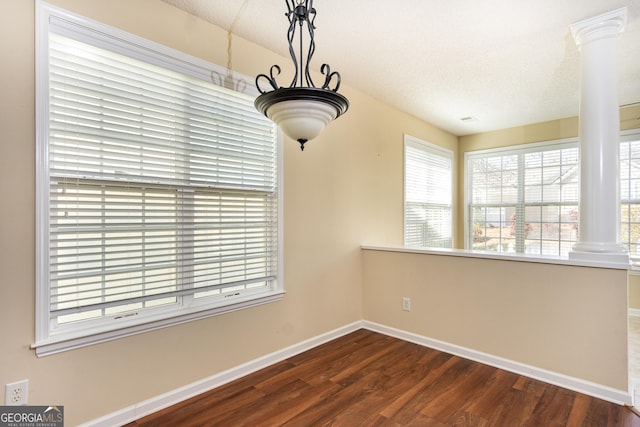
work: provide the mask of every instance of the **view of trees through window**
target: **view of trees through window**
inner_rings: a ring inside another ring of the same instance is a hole
[[[579,154],[576,141],[561,144],[538,144],[534,146],[496,150],[469,154],[467,159],[468,211],[468,247],[472,249],[499,252],[566,256],[578,239],[579,227]],[[621,194],[620,241],[627,246],[631,257],[639,255],[640,234],[640,134],[629,133],[623,136],[620,146],[620,188]]]
[[[621,205],[621,219],[620,235],[621,243],[627,245],[631,257],[640,255],[639,247],[640,245],[640,135],[636,134],[622,141],[620,149]]]
[[[468,161],[470,200],[468,204],[470,248],[477,250],[544,255],[567,255],[577,238],[579,174],[578,169],[578,149],[575,143],[565,148],[546,146],[538,151],[524,150],[512,150],[508,152],[470,156]]]

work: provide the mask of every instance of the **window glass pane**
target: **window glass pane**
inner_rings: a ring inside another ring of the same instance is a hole
[[[468,157],[468,194],[470,218],[468,247],[501,252],[514,252],[544,255],[560,255],[568,253],[567,249],[576,239],[575,233],[569,233],[574,224],[563,218],[564,209],[577,206],[578,180],[578,150],[574,142],[572,147],[568,148],[544,144],[537,150],[531,145],[517,149],[512,148],[501,150],[510,154],[500,154],[500,150],[492,150],[491,154],[475,153]]]
[[[632,258],[640,257],[640,145],[640,141],[637,134],[628,137],[620,143],[620,191],[621,195],[620,234],[621,243],[626,245]]]
[[[51,306],[53,312],[69,313],[58,316],[58,324],[115,314],[144,306],[145,302],[129,305],[106,306],[101,309],[91,309],[96,305],[128,299],[161,294],[177,288],[177,250],[176,246],[178,209],[175,191],[114,187],[87,182],[77,181],[73,182],[61,182],[52,187],[51,248],[52,255],[51,270]],[[164,303],[177,302],[174,297],[163,299]]]
[[[515,252],[515,247],[514,243],[515,231],[511,218],[514,214],[514,210],[510,208],[494,207],[487,207],[483,208],[477,207],[472,210],[471,220],[473,224],[473,249],[494,251],[501,252]]]
[[[542,218],[542,206],[527,206],[525,209],[525,238],[529,239],[538,240],[542,238],[543,223]]]

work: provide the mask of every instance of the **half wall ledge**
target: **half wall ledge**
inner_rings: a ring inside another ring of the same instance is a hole
[[[473,251],[462,249],[432,248],[420,248],[400,246],[387,246],[363,244],[360,249],[367,250],[423,254],[461,257],[523,262],[563,265],[627,270],[631,270],[631,264],[622,264],[616,261],[612,262],[607,262],[601,259],[570,259],[565,257],[555,256],[547,256],[543,257],[538,255],[506,253],[501,253],[486,251]]]

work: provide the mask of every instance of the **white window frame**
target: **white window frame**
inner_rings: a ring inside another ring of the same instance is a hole
[[[409,224],[408,217],[407,176],[407,148],[410,147],[420,151],[429,156],[436,156],[441,160],[448,161],[450,165],[449,172],[449,185],[451,190],[451,194],[447,204],[427,202],[427,204],[436,208],[443,208],[448,209],[449,232],[449,240],[447,245],[433,246],[425,246],[421,245],[420,247],[434,247],[453,248],[453,208],[454,160],[453,151],[406,134],[404,136],[404,147],[403,160],[404,164],[403,171],[403,217],[404,221],[403,225],[404,245],[409,246],[410,244],[407,239],[407,227]]]
[[[523,155],[527,153],[538,152],[542,151],[578,147],[578,142],[577,138],[568,138],[564,139],[525,144],[482,150],[466,152],[464,156],[464,162],[465,166],[464,179],[464,245],[465,249],[472,250],[471,243],[470,227],[471,215],[470,211],[472,203],[471,196],[471,183],[470,164],[473,159],[496,156]],[[525,226],[524,221],[520,221],[518,227],[523,235]],[[517,202],[518,205],[527,206],[523,199]],[[535,203],[544,206],[547,202]],[[520,254],[524,252],[524,251],[516,251],[515,254]],[[545,257],[549,255],[541,254],[540,257]],[[577,206],[579,201],[575,201]],[[554,205],[559,204],[554,202]]]
[[[625,245],[629,251],[630,257],[632,264],[632,269],[637,271],[640,270],[640,250],[636,252],[631,251],[630,242],[626,242],[626,238],[622,234],[622,226],[623,220],[621,208],[620,217],[620,237],[621,243]],[[632,129],[632,130],[621,131],[620,144],[627,142],[638,142],[640,145],[640,129]],[[623,199],[622,178],[622,167],[620,173],[621,174],[620,181],[621,190],[620,193],[621,201],[620,199],[621,206],[624,202],[631,204],[640,205],[640,199]]]
[[[279,130],[277,140],[277,208],[278,212],[277,251],[277,277],[270,291],[254,295],[250,293],[213,304],[195,304],[186,310],[170,311],[157,310],[144,318],[121,316],[116,320],[112,318],[108,323],[81,327],[57,335],[50,326],[49,311],[49,218],[48,147],[49,119],[48,68],[49,34],[52,23],[79,37],[112,49],[128,56],[133,56],[153,64],[211,83],[212,75],[225,76],[230,72],[224,68],[178,51],[75,14],[37,0],[36,5],[36,183],[36,340],[32,346],[39,357],[135,334],[281,300],[284,294],[283,275],[283,185],[282,136]],[[255,97],[259,93],[253,86],[253,79],[233,72],[234,80],[242,82],[243,92]]]

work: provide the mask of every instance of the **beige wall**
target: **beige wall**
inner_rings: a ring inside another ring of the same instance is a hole
[[[624,393],[627,389],[627,271],[621,270],[449,256],[364,250],[363,267],[364,318],[369,321],[550,371],[613,388]],[[411,312],[402,311],[402,297],[411,297]]]
[[[634,273],[629,275],[629,308],[636,310],[640,310],[640,274]]]
[[[0,385],[25,378],[30,380],[30,404],[64,404],[68,426],[90,420],[186,385],[234,366],[363,318],[363,277],[361,244],[401,245],[403,237],[402,185],[403,133],[452,149],[460,166],[462,157],[457,138],[365,95],[347,86],[356,76],[343,75],[342,91],[351,101],[350,111],[330,126],[301,153],[295,142],[285,139],[284,158],[284,250],[286,295],[284,301],[38,359],[29,347],[34,342],[34,204],[35,191],[34,106],[34,2],[25,0],[5,0],[0,23],[0,48],[4,60],[0,72],[0,204]],[[51,0],[54,4],[215,63],[226,66],[227,39],[224,31],[156,0]],[[236,70],[250,76],[266,72],[274,62],[286,67],[289,60],[234,37],[233,63]],[[378,304],[379,292],[371,289],[367,279],[365,314],[373,320],[388,318],[391,326],[403,326],[396,320],[400,289]],[[434,331],[442,340],[489,349],[456,327],[466,318],[459,316],[447,323],[446,329],[429,329],[409,321],[406,329],[428,334]],[[484,288],[467,286],[470,294],[446,293],[442,287],[452,281],[441,270],[443,307],[457,308],[451,299],[480,293]],[[511,144],[537,140],[539,131],[526,127],[513,131],[519,138],[504,137],[501,141]],[[570,119],[550,125],[549,135],[566,135],[576,126]],[[617,305],[621,293],[617,290],[607,299],[603,313],[610,313],[618,323]],[[435,303],[429,287],[415,290],[414,304]],[[484,146],[487,135],[462,138],[462,150]],[[613,372],[602,383],[620,386],[619,372]],[[510,349],[506,341],[498,353],[519,356],[520,348]],[[612,353],[620,357],[619,331],[615,331]],[[555,294],[537,293],[530,286],[525,290],[540,301]],[[395,265],[387,265],[383,278],[399,271]],[[512,278],[519,274],[518,264],[507,268]],[[549,354],[541,356],[540,364],[552,366]],[[496,347],[503,337],[495,333],[489,339]],[[578,320],[585,317],[581,309],[573,309],[566,314],[578,313]],[[554,345],[561,340],[557,333],[550,338]],[[461,247],[461,225],[455,238]],[[486,274],[490,265],[476,267]],[[431,270],[424,272],[433,281]],[[505,304],[499,310],[511,310]],[[567,363],[564,355],[558,363]],[[536,273],[548,276],[550,271]]]
[[[0,385],[22,379],[30,379],[30,404],[64,404],[68,426],[90,420],[156,396],[253,359],[361,319],[362,311],[361,243],[402,244],[402,154],[404,133],[456,150],[457,138],[385,105],[348,87],[355,76],[343,75],[343,93],[351,100],[351,109],[301,152],[296,142],[284,140],[284,250],[286,295],[283,301],[38,359],[29,347],[34,342],[34,173],[34,2],[25,0],[5,0],[0,18],[0,45],[4,65],[0,69],[0,204]],[[51,3],[216,63],[226,66],[226,32],[156,0],[55,0]],[[233,63],[236,70],[251,76],[266,72],[272,64],[286,65],[290,60],[275,55],[240,39],[233,39]]]

